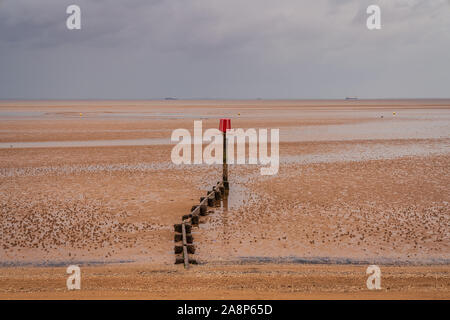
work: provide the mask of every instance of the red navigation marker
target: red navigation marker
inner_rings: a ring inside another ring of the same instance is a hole
[[[225,133],[229,129],[231,129],[231,119],[225,118],[221,119],[220,120],[220,125],[219,130]]]

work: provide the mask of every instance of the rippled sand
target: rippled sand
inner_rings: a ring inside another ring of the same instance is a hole
[[[261,176],[257,165],[234,165],[230,167],[231,190],[225,208],[216,208],[194,231],[197,259],[213,270],[215,265],[236,266],[257,263],[284,266],[307,263],[329,264],[340,270],[339,266],[348,264],[413,265],[441,265],[441,291],[448,299],[450,250],[450,100],[392,101],[196,101],[60,102],[0,102],[0,265],[13,266],[18,273],[25,272],[17,266],[63,266],[74,263],[86,264],[137,263],[169,270],[180,266],[173,266],[173,227],[221,176],[220,166],[176,166],[170,162],[170,136],[173,128],[193,129],[193,120],[203,120],[204,129],[218,126],[218,118],[231,116],[233,127],[280,128],[280,171],[276,176]],[[0,268],[0,274],[5,274],[10,269]]]

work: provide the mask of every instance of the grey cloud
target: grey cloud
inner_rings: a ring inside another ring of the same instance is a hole
[[[5,0],[0,3],[0,98],[87,98],[138,99],[171,96],[190,98],[206,97],[227,98],[340,98],[350,94],[370,98],[389,97],[448,97],[450,78],[450,67],[447,56],[450,51],[450,8],[448,0],[333,0],[244,0],[96,0]],[[66,6],[74,3],[80,5],[82,12],[82,31],[69,31],[65,28]],[[365,28],[366,9],[369,4],[377,4],[381,6],[383,30],[371,32]]]

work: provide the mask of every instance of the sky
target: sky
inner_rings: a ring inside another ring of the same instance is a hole
[[[371,99],[392,98],[450,98],[450,0],[178,0],[0,0],[0,99],[158,99],[166,97],[186,99],[340,99],[348,96]],[[66,8],[74,3],[81,8],[81,30],[68,30],[66,26]],[[381,30],[367,30],[367,8],[371,3],[381,7]]]

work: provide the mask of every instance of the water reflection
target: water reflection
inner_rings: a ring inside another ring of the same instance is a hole
[[[228,255],[229,251],[228,244],[226,239],[228,239],[228,232],[229,228],[228,224],[229,214],[228,210],[229,204],[229,197],[230,193],[229,190],[225,189],[221,202],[221,211],[222,233],[222,243],[223,249]],[[230,185],[230,189],[232,189],[231,183]]]

